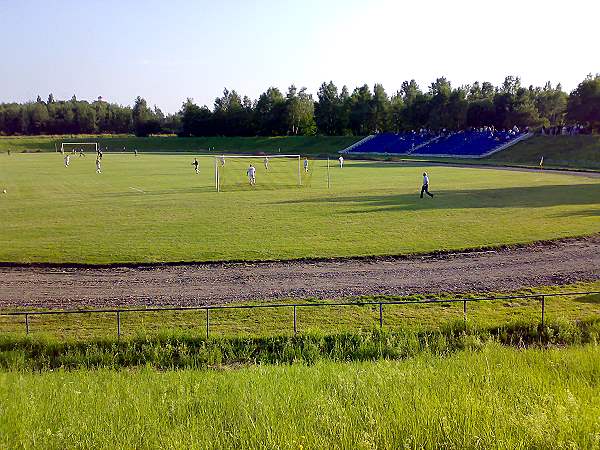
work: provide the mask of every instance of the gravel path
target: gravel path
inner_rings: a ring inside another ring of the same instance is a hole
[[[416,293],[506,291],[527,287],[600,280],[600,234],[585,238],[569,239],[490,251],[389,258],[253,263],[236,263],[104,268],[32,267],[0,267],[0,308],[36,307],[41,308],[69,308],[147,305],[151,306],[212,304],[246,300],[270,300],[288,297],[304,298],[309,297],[330,298],[375,294],[402,295]]]

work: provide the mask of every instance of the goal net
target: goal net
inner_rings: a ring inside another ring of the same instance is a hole
[[[215,171],[215,187],[216,191],[258,189],[275,189],[299,187],[303,185],[309,173],[305,171],[303,161],[299,155],[281,155],[252,156],[240,155],[226,155],[216,156],[214,161]],[[251,180],[251,173],[254,173],[254,180]]]
[[[61,143],[60,152],[64,154],[65,153],[79,153],[80,151],[87,152],[92,152],[97,153],[98,149],[98,143],[94,143],[90,142],[82,143],[65,142]]]

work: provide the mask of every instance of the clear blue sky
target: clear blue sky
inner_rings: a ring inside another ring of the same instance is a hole
[[[455,86],[479,80],[500,83],[507,74],[520,76],[525,84],[543,85],[545,81],[561,82],[566,90],[572,90],[587,74],[600,71],[597,30],[600,5],[598,0],[544,1],[525,0],[483,1],[318,0],[194,1],[79,0],[0,0],[0,46],[2,57],[0,68],[0,102],[34,100],[38,94],[45,98],[51,91],[56,98],[94,99],[100,95],[109,101],[130,105],[138,94],[167,112],[176,112],[187,97],[210,107],[226,86],[254,99],[271,85],[285,91],[290,84],[307,87],[314,95],[322,81],[333,80],[338,86],[383,83],[390,95],[399,88],[403,80],[415,78],[424,89],[438,76],[446,75]]]

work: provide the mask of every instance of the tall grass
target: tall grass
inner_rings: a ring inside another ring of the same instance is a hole
[[[435,331],[416,331],[409,329],[389,331],[376,329],[367,332],[330,334],[310,333],[296,336],[286,335],[258,337],[224,337],[207,339],[192,335],[171,333],[160,336],[140,336],[121,340],[107,339],[58,340],[51,337],[23,338],[5,335],[0,337],[0,368],[15,370],[42,370],[90,368],[118,368],[152,366],[161,369],[203,368],[255,364],[290,364],[299,362],[313,364],[320,360],[343,361],[359,361],[387,359],[398,360],[424,353],[443,355],[467,348],[475,350],[489,341],[516,347],[570,345],[598,342],[600,334],[600,318],[576,322],[560,321],[542,327],[533,323],[516,323],[496,328],[476,328],[457,321]]]
[[[255,366],[232,371],[158,371],[148,368],[132,371],[88,371],[32,373],[0,372],[0,446],[4,448],[321,448],[490,448],[511,449],[598,448],[600,444],[600,353],[596,345],[558,350],[513,350],[489,342],[477,352],[465,350],[448,357],[425,353],[406,361],[358,362],[354,363],[320,362],[315,365]]]

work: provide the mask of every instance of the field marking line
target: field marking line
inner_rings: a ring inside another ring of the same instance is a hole
[[[129,187],[130,189],[143,193],[144,193],[146,192],[142,190],[134,187]]]

